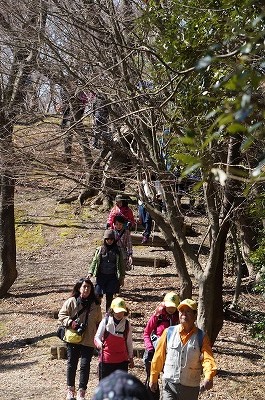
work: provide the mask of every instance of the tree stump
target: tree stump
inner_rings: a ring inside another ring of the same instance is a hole
[[[51,359],[67,359],[67,349],[66,344],[62,344],[60,345],[55,345],[50,347]]]

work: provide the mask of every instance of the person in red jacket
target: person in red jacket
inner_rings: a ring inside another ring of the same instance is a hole
[[[134,215],[132,210],[128,205],[128,199],[121,195],[117,195],[115,199],[115,203],[116,203],[114,206],[110,211],[107,221],[107,228],[115,229],[114,228],[114,220],[115,216],[119,215],[123,217],[124,218],[126,223],[126,227],[132,229],[135,225],[135,220]]]
[[[157,343],[164,330],[170,326],[178,324],[179,320],[179,316],[177,308],[180,302],[179,297],[176,293],[170,292],[165,295],[163,300],[156,309],[148,321],[146,326],[144,330],[144,342],[145,350],[143,360],[145,364],[146,374],[146,386],[149,387],[149,383],[151,362],[154,354]],[[159,400],[160,395],[158,387],[156,392],[150,392],[154,400]]]

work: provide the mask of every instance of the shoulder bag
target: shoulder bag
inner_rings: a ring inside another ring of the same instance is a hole
[[[62,325],[60,326],[59,326],[56,333],[57,337],[58,337],[62,340],[69,343],[78,343],[82,342],[83,334],[85,332],[79,333],[75,330],[71,328],[68,328]],[[87,324],[88,315],[90,310],[91,304],[90,304],[88,308],[84,307],[78,312],[76,314],[72,319],[72,320],[76,320],[85,310],[87,310],[86,314],[85,325],[84,329],[85,328]]]

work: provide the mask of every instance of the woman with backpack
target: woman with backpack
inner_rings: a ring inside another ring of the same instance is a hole
[[[115,234],[114,230],[106,230],[103,239],[103,245],[97,248],[88,272],[88,278],[96,277],[95,292],[99,299],[102,299],[103,295],[106,294],[106,311],[108,311],[115,293],[116,294],[120,292],[120,287],[124,285],[125,271],[125,267],[123,257],[115,239]]]
[[[86,278],[82,278],[75,284],[70,297],[64,303],[58,314],[58,318],[61,324],[67,328],[70,328],[79,335],[81,340],[77,343],[67,343],[67,400],[84,400],[90,371],[90,365],[95,345],[94,344],[94,336],[98,325],[102,317],[101,308],[95,296],[93,283],[88,279]],[[80,358],[80,368],[79,387],[76,398],[75,383],[76,375],[79,358]]]
[[[149,383],[151,362],[154,355],[155,349],[157,345],[158,341],[164,330],[170,326],[178,324],[179,320],[179,314],[177,308],[180,302],[179,297],[176,293],[170,292],[165,295],[163,300],[156,309],[148,321],[145,327],[144,332],[144,342],[145,350],[144,354],[143,359],[145,365],[146,373],[146,386],[149,387]],[[154,400],[159,400],[159,388],[154,392],[149,391]]]
[[[129,311],[124,301],[121,297],[117,297],[112,302],[109,311],[100,323],[94,339],[94,343],[99,351],[99,381],[117,370],[122,370],[128,373],[128,367],[134,368],[133,355],[132,330],[131,325],[127,317]]]

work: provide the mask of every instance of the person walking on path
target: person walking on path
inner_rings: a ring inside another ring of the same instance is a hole
[[[148,321],[144,329],[144,342],[145,350],[144,354],[143,359],[145,365],[146,375],[146,385],[149,390],[149,382],[151,362],[153,358],[154,354],[158,341],[162,334],[164,330],[170,326],[176,325],[179,321],[179,317],[177,307],[179,304],[179,297],[175,292],[170,292],[165,295],[163,300],[156,309]],[[159,400],[160,395],[158,387],[155,392],[151,392],[152,398],[155,400]]]
[[[127,229],[131,229],[135,227],[135,220],[134,215],[132,210],[128,205],[128,199],[127,199],[122,195],[117,195],[115,198],[115,204],[111,210],[110,211],[107,221],[107,228],[109,228],[113,229],[114,227],[114,220],[115,216],[120,215],[125,219],[127,225]]]
[[[131,325],[127,317],[129,311],[124,300],[120,297],[116,297],[112,302],[108,313],[100,323],[94,339],[95,344],[100,353],[99,360],[100,358],[99,367],[99,380],[109,375],[114,371],[119,369],[128,372],[128,367],[134,368],[133,355],[132,330]]]
[[[163,371],[163,400],[197,400],[200,392],[213,388],[213,378],[216,374],[216,366],[213,355],[209,337],[196,327],[195,322],[197,318],[197,303],[191,299],[185,299],[178,305],[179,315],[179,324],[165,329],[158,342],[151,365],[150,380],[149,386],[152,392],[157,391],[159,374]],[[203,369],[204,379],[200,386],[201,376],[201,369]]]
[[[103,245],[97,248],[88,272],[88,277],[91,278],[92,276],[96,277],[95,292],[98,298],[102,299],[103,295],[106,294],[106,311],[108,311],[115,293],[116,294],[120,292],[120,287],[124,285],[125,271],[125,265],[120,250],[115,241],[115,234],[114,230],[106,230],[103,239],[104,240]]]
[[[90,366],[91,360],[95,346],[94,343],[94,336],[102,317],[101,308],[95,296],[93,283],[88,278],[81,278],[75,285],[71,293],[71,297],[66,300],[59,312],[58,317],[61,324],[68,328],[78,331],[82,336],[82,340],[77,344],[67,343],[67,400],[75,400],[76,396],[75,387],[75,382],[77,369],[79,358],[81,358],[80,365],[80,369],[79,388],[77,394],[77,400],[84,400],[90,373]],[[74,316],[79,312],[79,318],[75,320]]]
[[[120,250],[123,257],[125,267],[126,271],[127,271],[131,270],[132,266],[132,256],[133,252],[132,249],[132,245],[131,234],[129,229],[126,229],[126,222],[123,216],[119,215],[116,215],[113,222],[114,224],[115,240]]]

